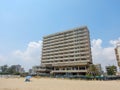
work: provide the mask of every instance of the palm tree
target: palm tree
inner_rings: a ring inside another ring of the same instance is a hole
[[[117,67],[113,65],[111,66],[106,66],[106,70],[108,75],[116,75],[117,69]]]
[[[100,75],[100,74],[95,65],[91,64],[88,69],[87,75],[91,76],[95,76],[93,77],[98,76]]]

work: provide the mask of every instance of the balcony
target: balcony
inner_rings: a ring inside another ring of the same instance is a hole
[[[78,72],[82,73],[80,72],[85,72],[86,74],[87,70],[54,70],[50,72],[53,73],[80,73]]]
[[[84,61],[80,62],[82,61],[67,61],[69,62],[64,62],[54,63],[51,65],[55,67],[62,66],[84,66],[88,65],[88,62]]]

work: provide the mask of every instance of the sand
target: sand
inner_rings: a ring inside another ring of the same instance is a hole
[[[24,78],[0,78],[0,90],[120,90],[120,80],[112,81],[93,81],[79,80],[75,80],[63,79],[47,78],[31,78],[31,82],[24,82]]]

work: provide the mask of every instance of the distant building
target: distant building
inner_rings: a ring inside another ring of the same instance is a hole
[[[29,74],[33,74],[33,70],[31,69],[29,69]]]
[[[117,44],[117,47],[115,48],[115,52],[118,65],[120,68],[120,44]]]
[[[0,72],[2,72],[1,67],[0,65]]]
[[[40,68],[40,66],[33,66],[32,69],[29,70],[29,74],[34,75],[36,75]]]
[[[21,68],[20,71],[20,73],[24,73],[25,72],[24,68]]]
[[[47,67],[44,65],[40,66],[34,66],[33,65],[32,70],[31,69],[29,73],[33,75],[49,75],[50,74],[50,70],[53,70],[51,68]]]
[[[37,71],[41,73],[45,73],[55,75],[67,75],[65,74],[74,75],[85,75],[87,72],[89,65],[92,64],[91,48],[90,43],[90,38],[88,29],[85,25],[85,27],[74,28],[74,29],[66,31],[53,34],[46,36],[43,39],[42,57],[41,66]]]
[[[103,73],[102,69],[101,64],[95,64],[95,66],[97,70],[99,73],[99,74],[103,74]]]
[[[13,65],[10,67],[14,67],[16,72],[23,73],[25,72],[24,68],[21,67],[21,65]]]

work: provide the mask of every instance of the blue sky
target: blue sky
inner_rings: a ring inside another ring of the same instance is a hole
[[[0,61],[4,63],[1,64],[7,64],[11,63],[15,64],[20,63],[18,64],[23,64],[23,61],[22,63],[17,61],[17,62],[15,63],[11,62],[10,60],[6,59],[6,63],[3,59],[9,56],[10,58],[11,53],[12,53],[18,50],[22,52],[28,51],[27,50],[31,44],[34,45],[38,44],[41,41],[43,36],[51,34],[57,32],[66,30],[85,25],[87,25],[90,31],[91,39],[91,43],[94,39],[95,40],[102,43],[99,43],[103,49],[107,48],[112,47],[110,43],[108,42],[118,40],[120,36],[120,0],[0,0],[0,52],[0,56],[2,57]],[[41,44],[40,46],[38,45],[37,47],[41,47]],[[15,59],[13,57],[9,59]]]

